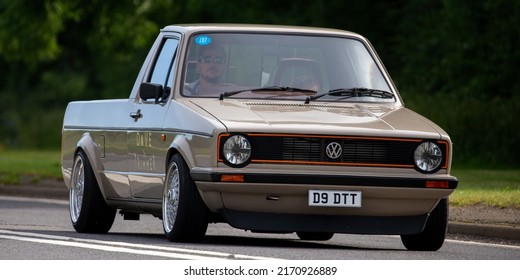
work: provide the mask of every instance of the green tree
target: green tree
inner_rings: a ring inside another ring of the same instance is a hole
[[[164,1],[153,6],[158,1],[90,1],[86,3],[81,1],[57,0],[45,1],[8,1],[0,4],[0,65],[5,71],[1,76],[0,96],[3,101],[0,106],[1,144],[9,146],[31,148],[58,148],[60,141],[60,126],[66,104],[71,100],[127,97],[131,88],[133,79],[159,28],[153,20],[157,11],[168,4]]]
[[[517,27],[520,23],[520,2],[514,1],[430,1],[405,1],[402,10],[404,15],[397,28],[399,33],[395,35],[395,43],[392,51],[398,59],[401,67],[397,72],[396,79],[408,105],[437,122],[449,132],[455,144],[455,157],[466,163],[507,166],[519,164],[520,148],[516,145],[520,140],[520,135],[515,128],[520,126],[520,122],[514,113],[520,111],[520,72],[517,65],[520,61],[520,31]]]
[[[487,165],[520,165],[520,134],[516,130],[520,125],[515,113],[520,111],[519,46],[520,1],[494,0],[445,0],[439,1],[417,0],[326,1],[232,0],[147,0],[117,1],[41,0],[37,1],[21,0],[14,1],[2,0],[0,6],[0,146],[27,148],[59,148],[62,116],[66,104],[73,100],[127,97],[143,60],[161,27],[177,23],[215,23],[219,22],[302,25],[344,29],[360,33],[372,42],[398,86],[407,106],[432,119],[446,129],[455,143],[455,159],[457,163]]]

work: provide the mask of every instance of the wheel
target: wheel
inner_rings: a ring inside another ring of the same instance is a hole
[[[326,233],[320,232],[296,232],[297,236],[302,240],[308,240],[325,241],[330,240],[334,235],[334,233],[330,233],[324,232]]]
[[[110,229],[114,221],[116,213],[116,209],[110,208],[106,203],[102,195],[88,159],[83,151],[79,151],[75,158],[72,172],[71,187],[69,194],[69,204],[70,216],[74,229],[80,233],[107,233]]]
[[[447,230],[449,207],[448,199],[446,198],[440,200],[438,204],[430,214],[423,232],[415,235],[401,235],[402,244],[409,250],[420,251],[435,251],[441,248],[444,242],[446,236]]]
[[[175,154],[169,162],[163,193],[162,212],[163,227],[165,235],[168,240],[176,242],[196,242],[201,240],[205,235],[208,224],[209,211],[202,200],[194,183],[189,173],[188,167],[182,158],[179,154]]]

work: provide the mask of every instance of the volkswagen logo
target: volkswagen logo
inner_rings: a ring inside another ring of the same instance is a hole
[[[336,142],[330,142],[326,147],[326,154],[329,158],[334,159],[336,159],[340,157],[342,153],[342,148],[340,144]]]

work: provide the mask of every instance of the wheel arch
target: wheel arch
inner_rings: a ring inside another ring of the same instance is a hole
[[[95,177],[97,183],[103,196],[106,200],[103,183],[100,173],[103,169],[103,166],[101,160],[101,152],[98,146],[93,139],[90,133],[87,132],[82,135],[81,139],[77,142],[76,148],[74,152],[74,159],[80,151],[84,152],[84,153],[87,158]]]
[[[182,135],[177,135],[173,140],[168,150],[166,158],[165,167],[166,171],[169,163],[173,155],[179,153],[184,160],[188,166],[190,170],[196,165],[195,158],[189,144],[186,136]]]

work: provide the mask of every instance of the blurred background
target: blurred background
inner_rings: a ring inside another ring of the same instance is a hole
[[[449,133],[454,143],[454,164],[467,167],[520,167],[520,1],[492,0],[447,0],[443,1],[415,0],[350,1],[344,0],[310,1],[248,0],[235,1],[201,0],[144,0],[122,1],[90,0],[0,0],[0,149],[60,150],[61,126],[65,107],[69,101],[128,97],[140,67],[160,28],[166,25],[182,23],[250,23],[295,25],[336,28],[357,32],[368,38],[375,47],[403,97],[406,106],[435,121]]]

